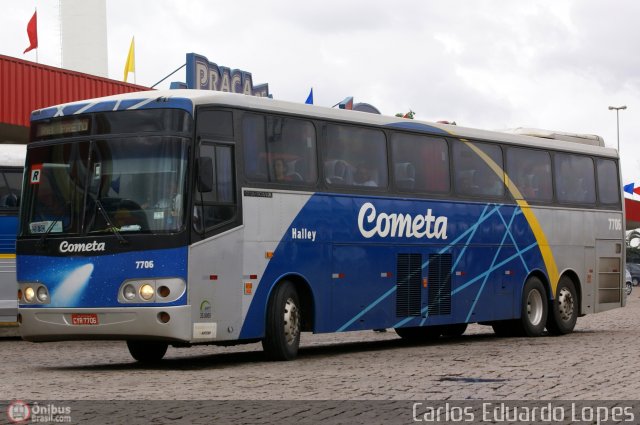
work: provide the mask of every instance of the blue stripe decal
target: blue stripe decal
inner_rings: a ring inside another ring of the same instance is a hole
[[[538,246],[537,242],[536,242],[519,251],[515,254],[509,257],[497,264],[493,267],[477,276],[463,285],[459,287],[452,291],[452,295],[456,294],[467,288],[478,280],[482,278],[503,266],[507,264],[511,261],[519,257],[523,253],[527,252],[534,248]]]
[[[469,317],[473,321],[509,320],[515,318],[521,302],[522,284],[530,270],[545,270],[538,243],[521,209],[515,204],[470,202],[426,201],[410,199],[386,199],[374,196],[353,196],[321,193],[311,196],[284,232],[261,278],[243,322],[240,338],[260,338],[264,336],[264,322],[272,289],[285,275],[314,276],[307,282],[314,298],[314,332],[322,333],[394,327],[462,323]],[[452,289],[444,289],[442,302],[451,300],[451,312],[437,314],[427,305],[438,301],[436,288],[420,285],[420,290],[408,295],[415,316],[397,316],[397,309],[405,301],[398,299],[398,279],[392,279],[399,254],[422,254],[422,263],[416,263],[414,272],[422,278],[433,265],[428,261],[435,254],[451,255]],[[295,235],[302,231],[314,233],[313,240]],[[413,227],[419,230],[431,229],[423,235],[414,236]],[[346,272],[340,279],[332,279],[331,273]],[[473,304],[472,315],[468,315]]]
[[[467,237],[467,241],[465,245],[465,249],[473,236],[480,225],[500,209],[504,205],[497,205],[486,215],[486,210],[491,204],[487,204],[480,217],[476,223],[464,232],[457,238],[448,245],[439,251],[441,253],[448,251],[460,241]],[[373,303],[368,306],[356,316],[340,327],[337,331],[345,330],[348,326],[360,318],[365,313],[374,307],[387,297],[394,293],[396,291],[396,287],[394,286]],[[399,327],[411,320],[415,317],[409,317],[397,323],[392,327]],[[422,266],[423,269],[429,265],[427,260]]]
[[[519,250],[518,244],[517,243],[510,229],[511,225],[510,224],[507,228],[507,233],[509,237],[515,248]],[[531,272],[523,256],[521,255],[520,254],[520,258],[527,275]],[[518,208],[514,214],[514,216],[523,214],[521,208]],[[505,221],[503,216],[501,214],[500,217],[503,223],[507,226],[506,221]],[[513,218],[512,216],[512,220],[513,222]]]
[[[504,234],[500,245],[497,249],[491,264],[490,269],[494,269],[495,263],[501,251],[505,241],[510,233],[509,229],[510,229],[516,216],[515,210],[508,224],[505,229],[505,234]],[[467,323],[468,322],[483,291],[490,274],[486,274],[481,286],[480,287],[466,318]],[[504,220],[502,214],[499,214],[500,217],[504,223]],[[519,249],[518,252],[519,255]]]

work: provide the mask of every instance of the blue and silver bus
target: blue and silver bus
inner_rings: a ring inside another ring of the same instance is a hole
[[[30,341],[110,339],[126,341],[131,355],[140,362],[161,360],[169,346],[261,342],[270,359],[289,360],[297,355],[301,334],[392,328],[404,339],[423,340],[463,334],[469,322],[492,326],[498,335],[566,334],[572,331],[579,316],[623,306],[624,223],[618,155],[597,136],[566,135],[537,137],[473,129],[226,93],[178,90],[129,94],[72,103],[35,111],[31,118],[31,141],[28,147],[18,241],[19,321],[23,338]]]
[[[16,297],[18,286],[16,279],[16,238],[18,226],[18,209],[26,150],[26,145],[6,144],[0,144],[0,324],[10,324],[15,326],[16,322],[18,305]]]

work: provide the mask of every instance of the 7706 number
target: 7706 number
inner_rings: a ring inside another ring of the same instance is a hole
[[[154,261],[152,260],[148,261],[136,261],[136,269],[153,269],[154,267]]]

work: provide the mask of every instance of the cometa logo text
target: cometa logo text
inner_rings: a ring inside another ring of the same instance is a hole
[[[393,214],[382,213],[378,214],[374,205],[368,202],[360,208],[358,216],[358,226],[361,233],[365,238],[370,238],[376,235],[383,238],[390,237],[409,237],[447,240],[447,216],[434,216],[430,208],[425,215],[416,215],[392,213]]]
[[[95,239],[93,242],[71,244],[66,241],[61,242],[58,250],[62,253],[92,252],[96,252],[105,251],[105,243],[103,242],[98,243]]]

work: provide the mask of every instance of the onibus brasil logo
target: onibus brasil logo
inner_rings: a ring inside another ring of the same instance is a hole
[[[21,423],[25,422],[29,420],[31,416],[31,410],[28,404],[23,401],[19,400],[15,400],[8,405],[7,414],[8,418],[11,423]]]
[[[71,408],[68,406],[63,406],[51,404],[40,404],[34,401],[31,406],[27,403],[21,400],[15,400],[10,403],[7,410],[7,415],[10,423],[21,424],[26,423],[29,421],[42,423],[46,422],[67,423],[71,423]]]

